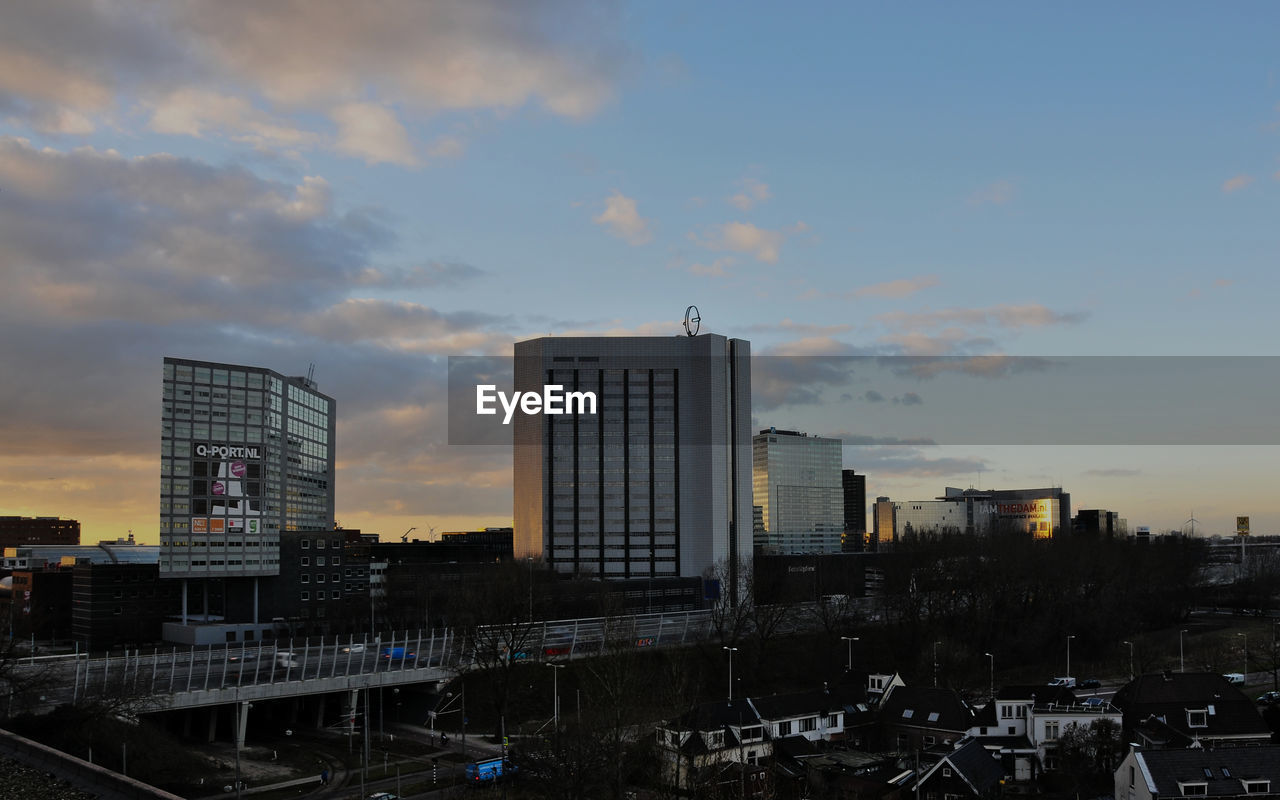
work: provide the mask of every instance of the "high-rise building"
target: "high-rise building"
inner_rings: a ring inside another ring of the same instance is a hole
[[[755,543],[765,552],[781,554],[840,552],[844,526],[843,484],[841,470],[842,444],[840,440],[814,436],[803,433],[770,428],[753,437],[753,501],[763,509],[764,536]]]
[[[869,540],[870,548],[875,552],[895,543],[897,537],[896,528],[896,505],[886,496],[878,496],[873,507],[873,530]]]
[[[866,476],[857,474],[853,469],[843,469],[842,476],[844,511],[844,534],[841,547],[846,553],[863,551],[866,533]]]
[[[221,615],[227,623],[230,608],[244,606],[250,626],[275,610],[260,608],[258,579],[280,575],[281,536],[334,530],[335,400],[319,392],[311,378],[290,377],[262,368],[165,357],[163,377],[159,570],[161,578],[184,580],[182,614],[188,618],[188,581],[223,580],[228,605]],[[201,612],[208,620],[207,584],[203,583]]]
[[[710,569],[723,567],[728,592],[737,597],[742,567],[751,563],[750,342],[710,334],[688,337],[545,337],[515,344],[515,390],[541,393],[546,385],[560,385],[567,391],[592,392],[598,400],[595,414],[516,415],[514,474],[515,557],[542,557],[556,572],[616,579],[701,576]]]

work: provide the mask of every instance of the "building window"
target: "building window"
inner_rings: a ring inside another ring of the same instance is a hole
[[[1266,793],[1270,792],[1270,780],[1255,780],[1253,781],[1243,781],[1244,789],[1247,794],[1251,794]]]
[[[301,591],[301,601],[310,601],[310,591]]]
[[[1185,783],[1180,782],[1179,786],[1182,796],[1207,796],[1207,782]]]
[[[310,549],[310,540],[303,538],[300,542],[301,549]]]
[[[1045,725],[1045,740],[1050,741],[1058,739],[1060,734],[1060,721],[1048,721]]]
[[[331,590],[331,599],[335,600],[340,599],[340,590]]]
[[[1196,728],[1202,728],[1207,727],[1207,709],[1199,709],[1197,710],[1187,709],[1187,722],[1189,727]]]
[[[799,730],[801,733],[814,731],[816,729],[817,721],[817,717],[803,718],[799,722]]]
[[[300,560],[301,566],[310,566],[310,558],[306,556],[302,556]]]
[[[777,724],[778,736],[789,736],[792,732],[792,725],[791,721],[784,721]]]
[[[306,573],[300,574],[300,583],[307,584],[305,583],[310,583],[310,575]]]
[[[902,715],[902,719],[911,719],[914,713],[913,709],[908,708],[903,710]]]
[[[934,736],[927,735],[923,737],[923,743],[925,747],[931,747],[935,744],[936,740]]]
[[[830,729],[841,727],[841,714],[833,714],[828,717],[826,723],[826,727]]]

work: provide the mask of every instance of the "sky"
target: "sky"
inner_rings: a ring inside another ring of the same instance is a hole
[[[262,366],[315,379],[338,403],[337,519],[385,537],[512,523],[510,450],[448,444],[445,401],[448,356],[510,354],[513,341],[540,335],[678,335],[686,305],[699,306],[703,331],[750,339],[756,360],[753,413],[758,424],[845,437],[844,464],[867,474],[868,495],[927,500],[948,487],[1064,486],[1078,508],[1112,508],[1136,525],[1227,534],[1247,514],[1255,533],[1280,533],[1275,415],[1280,186],[1280,8],[1271,2],[1022,4],[718,3],[458,0],[454,2],[52,0],[4,5],[0,28],[0,513],[80,518],[86,542],[126,535],[157,542],[160,378],[164,355]],[[1092,398],[1060,364],[1089,356],[1116,357],[1088,377]],[[1018,423],[1018,435],[990,433],[966,414],[979,408]],[[880,374],[891,355],[947,366]],[[1252,357],[1224,373],[1216,365],[1226,356]]]

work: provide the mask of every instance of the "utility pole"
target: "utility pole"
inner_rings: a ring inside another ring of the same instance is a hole
[[[852,651],[852,643],[860,640],[859,637],[852,637],[842,636],[841,639],[847,642],[847,658],[846,671],[851,673]]]
[[[732,702],[733,690],[733,653],[739,649],[734,647],[725,646],[721,648],[729,653],[728,670],[728,699],[730,703]]]

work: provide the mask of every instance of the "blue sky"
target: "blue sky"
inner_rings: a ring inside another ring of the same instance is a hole
[[[315,361],[321,387],[339,399],[339,519],[381,533],[509,521],[510,457],[442,442],[443,357],[508,352],[512,340],[550,333],[677,333],[685,304],[699,305],[706,330],[751,339],[755,352],[782,355],[1275,355],[1280,193],[1280,72],[1274,3],[916,5],[723,3],[403,2],[356,9],[346,3],[153,2],[20,4],[0,24],[0,272],[10,290],[0,302],[0,363],[6,375],[38,376],[0,388],[0,513],[74,515],[92,524],[89,538],[135,532],[154,539],[158,377],[162,355],[253,363],[292,373]],[[846,464],[867,471],[869,492],[907,500],[936,496],[945,485],[1065,485],[1078,506],[1115,508],[1136,524],[1175,528],[1194,513],[1210,530],[1227,531],[1245,513],[1260,533],[1280,528],[1280,510],[1271,499],[1274,446],[1011,446],[1004,444],[846,448]],[[818,402],[759,407],[760,424],[876,436],[884,410],[839,399],[851,387],[817,384]],[[1241,440],[1212,392],[1219,377],[1188,367],[1186,397],[1122,378],[1107,389],[1163,406],[1193,404],[1231,443]],[[932,411],[938,384],[918,389]]]

